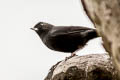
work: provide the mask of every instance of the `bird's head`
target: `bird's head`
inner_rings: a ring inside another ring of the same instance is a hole
[[[35,31],[39,36],[43,36],[44,35],[52,29],[53,25],[45,22],[41,22],[37,23],[34,27],[35,28],[29,28]]]
[[[54,26],[51,24],[43,22],[40,22],[38,23],[33,27],[35,28],[30,28],[33,30],[37,32],[38,31],[43,30],[47,30],[52,28]]]

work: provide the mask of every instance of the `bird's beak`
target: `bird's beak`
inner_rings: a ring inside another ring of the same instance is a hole
[[[38,31],[38,28],[30,28],[31,30]]]

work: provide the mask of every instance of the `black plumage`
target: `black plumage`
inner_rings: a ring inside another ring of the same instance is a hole
[[[30,28],[33,30],[38,34],[45,45],[49,48],[56,51],[64,52],[73,53],[77,50],[80,49],[85,46],[87,42],[91,39],[98,37],[98,36],[95,29],[85,27],[77,26],[55,26],[51,24],[43,22],[40,22],[33,27],[35,28]]]

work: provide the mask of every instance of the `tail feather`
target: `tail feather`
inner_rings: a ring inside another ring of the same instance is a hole
[[[97,32],[96,29],[90,29],[92,30],[88,30],[86,34],[88,34],[86,36],[87,40],[93,39],[94,38],[99,37]]]

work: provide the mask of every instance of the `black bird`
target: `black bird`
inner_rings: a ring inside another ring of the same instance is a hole
[[[98,37],[98,35],[95,29],[85,27],[77,26],[55,26],[51,24],[43,22],[40,22],[34,26],[35,27],[30,29],[34,30],[37,33],[45,45],[49,48],[56,51],[72,53],[71,56],[74,56],[76,51],[79,49],[83,48],[89,40],[93,39],[94,38]]]

